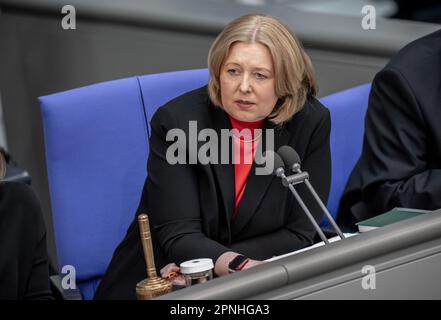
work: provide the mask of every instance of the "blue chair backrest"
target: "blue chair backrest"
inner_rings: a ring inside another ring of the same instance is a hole
[[[139,79],[140,87],[143,95],[143,99],[146,110],[147,119],[149,127],[149,135],[150,133],[150,121],[157,108],[174,98],[184,93],[203,86],[207,84],[208,80],[208,69],[197,69],[195,70],[181,71],[142,76]]]
[[[361,153],[364,131],[364,119],[368,104],[368,100],[371,84],[368,83],[339,92],[330,95],[319,99],[330,111],[331,117],[331,129],[330,142],[332,165],[332,170],[331,187],[327,207],[333,217],[336,218],[339,202],[350,175]],[[321,224],[322,228],[330,222],[325,218]]]
[[[142,189],[146,176],[146,166],[149,149],[148,142],[148,124],[157,107],[186,91],[200,87],[207,83],[208,71],[204,69],[141,76],[101,83],[50,95],[39,98],[42,112],[48,175],[59,266],[71,265],[75,267],[77,283],[85,299],[91,299],[118,243],[122,240],[138,206]]]

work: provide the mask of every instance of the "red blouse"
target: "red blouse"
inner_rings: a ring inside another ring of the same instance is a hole
[[[261,140],[262,130],[256,130],[258,129],[262,129],[265,119],[253,122],[249,122],[241,121],[229,116],[230,121],[233,129],[237,129],[233,131],[234,155],[235,186],[235,209],[232,217],[235,218],[239,204],[243,196],[246,186],[247,180],[254,158],[255,152],[257,148],[258,144]]]

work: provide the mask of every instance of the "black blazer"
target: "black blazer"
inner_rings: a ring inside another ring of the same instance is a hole
[[[31,188],[25,184],[14,182],[1,182],[0,187],[0,300],[31,299],[53,299],[50,287],[48,256],[46,245],[46,230],[39,202]]]
[[[277,177],[270,175],[263,176],[255,174],[255,163],[251,169],[245,192],[238,209],[237,218],[232,220],[235,198],[234,164],[213,164],[169,165],[165,158],[167,149],[172,142],[166,142],[166,133],[173,128],[180,128],[189,136],[189,121],[197,121],[197,130],[212,128],[220,135],[220,129],[232,129],[227,113],[212,104],[208,97],[206,86],[178,97],[157,110],[151,122],[150,154],[148,161],[148,175],[137,214],[144,212],[149,214],[155,251],[156,268],[160,268],[170,262],[180,263],[195,258],[212,258],[214,263],[220,255],[231,250],[241,253],[251,258],[261,260],[292,251],[311,244],[315,233],[313,227],[292,196]],[[300,112],[281,128],[277,128],[267,121],[265,129],[275,129],[275,151],[281,145],[290,145],[295,148],[303,161],[302,168],[311,174],[311,182],[325,203],[329,194],[331,169],[329,144],[330,118],[328,110],[312,97]],[[112,298],[135,299],[135,284],[146,277],[145,264],[136,220],[128,230],[126,237],[117,249],[96,293],[98,299]],[[303,186],[297,186],[298,191],[310,207],[318,222],[323,215]]]
[[[353,227],[355,222],[384,212],[396,207],[406,207],[426,209],[436,209],[441,207],[441,34],[440,30],[409,44],[400,51],[374,79],[365,121],[365,133],[362,154],[351,175],[340,205],[338,221],[342,226]]]

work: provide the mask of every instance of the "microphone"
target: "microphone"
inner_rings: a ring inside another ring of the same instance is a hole
[[[288,182],[288,178],[285,174],[285,163],[279,155],[273,151],[268,150],[262,155],[266,159],[272,158],[273,160],[272,174],[282,178],[282,184],[286,187],[288,187],[304,211],[317,232],[322,240],[327,244],[329,244],[328,240],[310,212],[297,192],[293,186],[293,185]]]
[[[301,162],[300,158],[298,154],[291,146],[286,145],[279,148],[278,153],[280,155],[284,162],[295,174],[286,178],[288,182],[292,181],[298,183],[304,182],[311,193],[320,207],[327,217],[333,228],[338,235],[341,239],[345,239],[345,237],[326,207],[323,203],[310,182],[309,181],[309,176],[307,172],[301,172]]]

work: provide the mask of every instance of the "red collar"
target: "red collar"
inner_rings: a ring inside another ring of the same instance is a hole
[[[252,122],[243,121],[232,117],[232,116],[228,114],[230,121],[231,124],[233,128],[238,130],[239,131],[243,130],[244,129],[249,129],[252,131],[255,129],[260,129],[262,128],[265,121],[265,119],[260,120]]]

